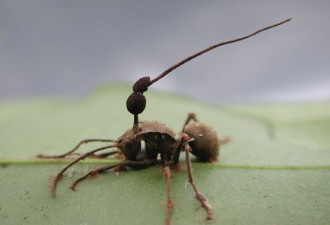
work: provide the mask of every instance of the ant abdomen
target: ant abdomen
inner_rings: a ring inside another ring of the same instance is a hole
[[[209,126],[203,123],[197,122],[192,122],[184,128],[184,133],[185,133],[190,136],[189,137],[193,139],[193,140],[189,142],[189,144],[192,150],[191,153],[197,157],[199,161],[209,162],[213,162],[218,160],[220,146],[220,142],[218,138],[217,134],[215,130]]]

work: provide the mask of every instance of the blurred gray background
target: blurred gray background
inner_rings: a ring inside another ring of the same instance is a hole
[[[219,48],[186,64],[152,86],[152,88],[178,93],[214,103],[257,101],[321,101],[330,99],[330,1],[304,1],[300,0],[252,1],[239,0],[235,1],[175,1],[145,0],[139,1],[91,0],[0,0],[0,103],[21,99],[55,96],[74,98],[83,98],[100,84],[123,82],[132,83],[140,77],[145,76],[155,77],[167,68],[187,56],[213,44],[246,35],[268,25],[293,17],[291,22],[244,41]]]

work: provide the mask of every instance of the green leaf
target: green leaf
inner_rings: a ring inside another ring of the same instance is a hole
[[[221,147],[220,162],[211,164],[193,162],[193,171],[197,187],[209,200],[213,208],[214,224],[330,224],[330,102],[301,104],[253,105],[234,105],[222,107],[213,106],[178,96],[150,91],[144,94],[148,100],[146,111],[139,117],[146,120],[155,120],[165,123],[176,131],[180,131],[188,113],[194,111],[200,120],[211,125],[218,133],[219,137],[230,136],[233,141]],[[62,99],[48,99],[8,104],[0,107],[0,194],[0,224],[8,225],[17,224],[68,224],[72,225],[105,224],[164,224],[166,213],[166,182],[161,168],[157,166],[142,170],[117,173],[110,172],[96,178],[88,179],[80,184],[77,192],[73,192],[68,188],[73,180],[84,174],[97,165],[111,164],[117,160],[86,160],[73,168],[73,176],[69,177],[67,172],[58,184],[56,199],[50,196],[49,178],[61,169],[68,161],[44,160],[36,159],[35,154],[59,154],[71,149],[80,140],[86,138],[110,138],[115,139],[132,126],[133,118],[126,110],[125,101],[131,91],[130,86],[123,85],[103,86],[86,99],[77,101]],[[181,170],[173,174],[172,179],[173,197],[175,205],[172,217],[172,224],[208,224],[205,220],[205,212],[193,195],[193,190],[187,183],[187,176],[183,156]],[[80,152],[85,152],[100,145],[91,144],[81,148]]]

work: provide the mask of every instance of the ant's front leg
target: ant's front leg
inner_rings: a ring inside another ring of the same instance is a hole
[[[40,154],[35,157],[49,159],[59,159],[64,158],[70,155],[74,155],[71,153],[74,153],[81,145],[92,142],[115,142],[114,140],[108,139],[83,139],[85,140],[81,140],[74,148],[67,152],[63,154],[59,155],[46,155]],[[117,150],[106,153],[105,153],[101,155],[92,155],[89,157],[101,158],[108,157],[106,156],[112,155],[118,153],[118,151]],[[78,156],[82,154],[77,154]]]

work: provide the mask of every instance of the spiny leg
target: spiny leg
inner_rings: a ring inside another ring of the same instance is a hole
[[[221,139],[219,139],[219,143],[222,144],[226,144],[232,141],[233,140],[229,137],[225,137]]]
[[[148,167],[156,163],[154,160],[150,160],[146,161],[125,161],[115,164],[105,166],[98,168],[92,170],[86,174],[80,177],[73,182],[70,187],[72,190],[76,190],[76,188],[77,184],[86,179],[87,177],[102,173],[107,171],[108,170],[118,167],[131,167],[136,169],[140,169]]]
[[[59,155],[54,155],[52,156],[40,154],[35,157],[42,158],[51,159],[62,158],[66,157],[66,156],[71,154],[77,150],[82,144],[84,144],[92,142],[115,142],[114,140],[108,139],[83,139],[85,140],[81,140],[74,148],[67,152],[63,154]]]
[[[170,225],[170,220],[173,208],[172,192],[171,185],[171,173],[169,165],[164,167],[164,172],[166,177],[167,185],[167,210],[166,221],[166,225]]]
[[[182,150],[184,142],[183,135],[181,135],[178,140],[171,160],[172,160],[174,165],[176,165],[178,163],[181,150]],[[189,113],[185,122],[182,129],[181,133],[185,133],[184,132],[186,125],[188,125],[191,120],[195,121],[196,122],[198,121],[195,113]]]
[[[117,150],[110,151],[108,152],[97,154],[93,154],[89,157],[91,158],[102,159],[112,155],[118,154],[122,154],[122,152],[121,151],[117,149]]]
[[[184,141],[184,147],[185,151],[187,168],[188,180],[194,190],[195,194],[195,197],[201,202],[202,206],[206,211],[207,213],[207,218],[206,216],[207,221],[212,221],[213,219],[212,212],[212,208],[208,200],[203,194],[199,192],[194,182],[194,178],[193,178],[191,161],[190,157],[190,153],[191,149],[188,143],[189,139],[189,136],[185,134],[183,134],[182,137]]]
[[[101,147],[94,150],[88,152],[82,155],[81,155],[76,159],[66,166],[61,170],[57,174],[57,175],[52,178],[50,186],[51,188],[51,194],[54,198],[55,194],[56,186],[58,181],[62,176],[65,171],[73,165],[80,161],[81,160],[95,153],[96,152],[106,149],[114,147],[117,147],[117,145],[106,145],[108,146]]]
[[[195,113],[189,113],[185,122],[183,126],[182,132],[184,132],[184,130],[186,126],[187,125],[188,125],[191,120],[196,121],[194,122],[198,122],[197,118]]]

